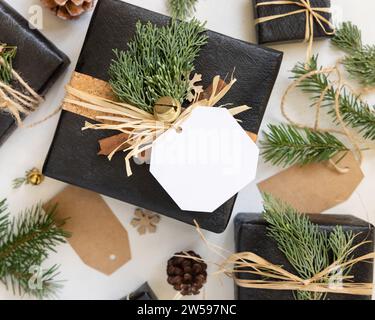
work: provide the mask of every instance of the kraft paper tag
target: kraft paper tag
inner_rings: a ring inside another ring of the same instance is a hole
[[[298,166],[294,166],[258,184],[258,187],[261,192],[269,193],[291,205],[299,211],[305,213],[321,213],[342,203],[348,200],[363,179],[364,175],[360,167],[353,154],[349,153],[340,163],[340,167],[349,168],[349,172],[344,174],[340,174],[333,168],[325,163],[308,165],[302,167]]]
[[[73,234],[68,240],[73,248],[83,261],[87,265],[107,275],[112,274],[131,259],[131,254],[128,236],[127,232],[100,195],[74,186],[69,186],[48,202],[51,204],[58,203],[56,219],[68,219],[64,228]]]

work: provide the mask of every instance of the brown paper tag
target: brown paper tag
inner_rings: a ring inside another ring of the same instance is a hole
[[[299,211],[305,213],[321,213],[340,204],[349,199],[360,183],[363,180],[364,176],[359,164],[351,152],[339,163],[340,167],[345,167],[349,168],[349,173],[341,174],[325,163],[308,165],[302,167],[298,166],[294,166],[258,184],[258,187],[261,192],[269,193],[291,205]]]
[[[128,236],[127,232],[120,222],[99,194],[72,186],[69,186],[48,202],[51,204],[58,203],[57,219],[68,219],[64,228],[73,234],[68,241],[85,264],[105,274],[110,275],[126,263],[131,260],[131,254]]]

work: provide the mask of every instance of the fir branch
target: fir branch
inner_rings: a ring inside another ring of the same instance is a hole
[[[309,218],[288,205],[268,194],[264,194],[264,211],[263,215],[268,224],[268,235],[277,242],[279,249],[283,252],[290,263],[293,267],[303,279],[309,279],[325,269],[331,265],[330,257],[333,253],[333,259],[342,263],[348,261],[355,236],[350,232],[344,232],[343,228],[338,226],[329,234],[319,229],[319,226],[311,222]],[[304,300],[312,300],[325,299],[326,294],[322,293],[306,292],[298,291],[295,295],[297,299]],[[350,269],[346,269],[341,271],[346,275]],[[329,277],[324,281],[330,281]]]
[[[114,50],[115,56],[109,69],[110,83],[114,92],[121,101],[132,104],[152,114],[156,100],[164,96],[170,96],[182,102],[187,96],[189,88],[189,77],[194,68],[194,60],[198,55],[202,46],[207,42],[207,36],[203,34],[204,25],[196,20],[190,22],[184,22],[172,21],[170,25],[162,27],[158,27],[149,23],[144,25],[138,21],[136,28],[135,38],[128,44],[128,51]]]
[[[278,165],[287,166],[296,164],[301,165],[327,161],[342,152],[348,152],[349,150],[345,145],[334,136],[327,132],[320,132],[309,129],[298,129],[294,126],[281,124],[283,125],[268,125],[269,132],[265,134],[265,140],[261,141],[262,155],[266,162],[270,162],[274,165]]]
[[[196,4],[199,0],[168,0],[168,4],[169,10],[173,18],[179,19],[181,20],[185,20],[193,15],[196,9],[195,8]]]
[[[344,22],[341,27],[337,30],[335,35],[332,39],[333,45],[349,54],[344,58],[343,63],[346,69],[351,76],[358,79],[363,86],[375,86],[375,46],[364,46],[362,43],[362,37],[360,29],[350,22]]]
[[[60,285],[53,280],[57,273],[57,265],[40,272],[41,287],[30,287],[30,280],[33,274],[30,268],[34,266],[41,268],[42,263],[48,256],[50,251],[55,251],[55,247],[60,243],[64,243],[69,234],[62,229],[63,221],[57,224],[55,220],[56,206],[49,208],[45,214],[41,204],[39,204],[27,210],[16,218],[10,219],[6,211],[5,201],[0,208],[0,231],[2,235],[0,239],[0,279],[7,287],[12,288],[14,292],[18,291],[21,294],[28,294],[39,298],[48,297],[53,294],[55,289]]]
[[[0,81],[1,81],[7,84],[12,80],[12,63],[15,56],[16,56],[17,48],[13,46],[9,46],[5,44],[0,43],[0,57],[2,60],[0,64]]]
[[[344,88],[343,88],[340,93],[339,99],[340,109],[344,122],[361,133],[365,139],[375,140],[375,108],[367,103]],[[329,107],[330,109],[328,113],[337,121],[336,113],[334,107],[336,95],[336,90],[326,74],[317,74],[303,80],[299,86],[303,91],[312,95],[312,99],[314,103],[318,101],[321,95],[326,88],[330,86],[325,95],[322,107]],[[318,67],[318,56],[314,56],[309,62],[308,64],[302,63],[297,64],[292,71],[294,75],[293,78],[298,79],[304,75],[316,70],[321,70],[321,67]]]

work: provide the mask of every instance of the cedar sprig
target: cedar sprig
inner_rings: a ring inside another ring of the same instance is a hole
[[[268,132],[265,132],[265,138],[261,142],[262,155],[266,161],[276,165],[288,166],[296,164],[300,165],[304,165],[312,163],[328,161],[340,153],[350,151],[343,143],[330,133],[317,131],[308,128],[300,129],[293,126],[284,124],[276,125],[271,125],[268,125]]]
[[[355,236],[352,232],[345,232],[341,226],[336,226],[332,232],[328,233],[319,229],[319,226],[313,223],[308,216],[299,212],[291,206],[268,194],[264,194],[264,210],[263,215],[268,224],[268,235],[277,242],[278,247],[283,253],[301,278],[305,279],[309,279],[328,267],[335,261],[343,263],[351,259],[352,248]],[[316,300],[325,299],[326,293],[320,293],[297,291],[295,295],[296,299],[303,300]],[[341,271],[345,276],[350,272],[350,268],[345,268]]]
[[[193,15],[196,9],[196,4],[199,0],[168,0],[168,4],[169,10],[173,18],[179,19],[181,20],[185,20]]]
[[[347,54],[343,60],[344,65],[351,76],[359,80],[362,85],[366,87],[370,87],[375,86],[375,46],[363,45],[361,30],[355,25],[350,22],[344,22],[336,31],[335,35],[332,39],[333,45],[347,53]]]
[[[362,134],[365,139],[375,140],[375,108],[345,88],[341,88],[339,99],[340,112],[343,117],[344,122],[349,126],[358,130]],[[312,98],[314,105],[319,99],[324,90],[329,86],[331,87],[326,92],[322,105],[322,107],[329,107],[328,113],[337,121],[336,111],[334,109],[337,87],[336,89],[333,83],[326,74],[317,74],[303,80],[299,85],[302,90],[312,95]],[[298,79],[306,74],[316,70],[322,70],[318,65],[318,56],[313,56],[307,64],[303,63],[298,63],[292,71],[294,75],[293,78]]]
[[[7,84],[12,80],[12,76],[13,60],[15,58],[17,50],[17,47],[13,46],[9,46],[5,44],[0,43],[0,57],[1,61],[0,66],[0,81],[1,81]]]
[[[30,286],[30,282],[34,274],[33,267],[42,267],[44,260],[48,258],[50,250],[55,252],[55,248],[58,244],[66,242],[65,238],[70,235],[62,229],[64,221],[55,222],[56,206],[52,206],[45,213],[41,204],[34,206],[15,218],[10,218],[7,208],[5,200],[0,202],[0,280],[8,288],[12,289],[14,293],[25,294],[39,298],[46,298],[53,297],[60,285],[54,278],[58,273],[58,266],[56,265],[46,269],[42,269],[40,275],[41,283],[41,287],[34,287]]]
[[[167,26],[159,27],[150,23],[144,24],[137,22],[135,37],[128,45],[128,51],[114,50],[115,57],[109,69],[110,83],[114,92],[121,101],[132,104],[152,114],[155,102],[161,97],[168,96],[183,102],[187,96],[190,87],[189,82],[189,77],[194,68],[194,60],[199,54],[201,48],[207,41],[207,37],[204,33],[204,25],[196,20],[188,22],[179,22],[174,20]]]

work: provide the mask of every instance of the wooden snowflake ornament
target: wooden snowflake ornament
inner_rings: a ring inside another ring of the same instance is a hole
[[[138,209],[135,210],[135,217],[132,219],[131,224],[133,227],[137,228],[138,234],[143,235],[147,233],[155,233],[157,228],[157,224],[158,224],[160,220],[160,216],[157,214],[144,210],[138,208]]]

